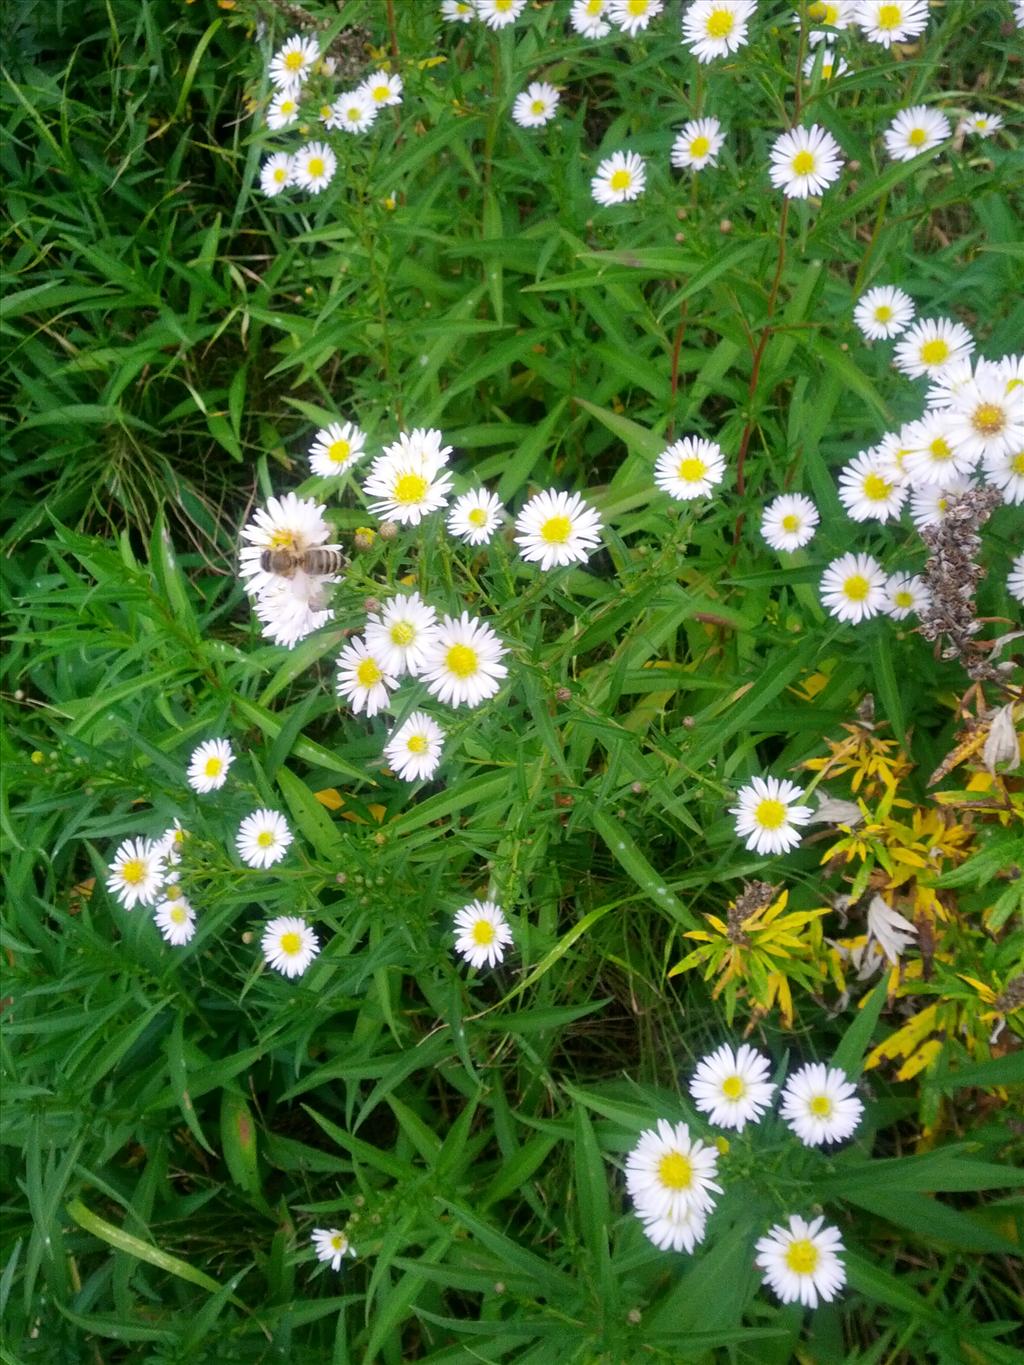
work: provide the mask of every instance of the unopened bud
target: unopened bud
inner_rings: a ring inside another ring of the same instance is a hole
[[[682,720],[682,724],[685,729],[691,730],[695,727],[696,723],[695,717],[692,715],[685,715]]]
[[[335,877],[336,884],[342,885],[346,884],[348,880],[348,875],[344,872],[338,872]]]
[[[378,534],[382,540],[388,542],[394,540],[398,534],[399,530],[398,524],[392,521],[384,521],[378,529]]]
[[[645,787],[643,783],[636,781],[631,786],[631,790],[634,794],[639,795],[644,793]]]
[[[563,703],[572,699],[572,693],[570,689],[564,686],[558,688],[555,694],[556,700]]]
[[[362,552],[370,550],[376,537],[374,532],[364,528],[360,528],[354,533],[353,542],[355,549]]]
[[[642,1319],[642,1315],[640,1310],[636,1308],[629,1309],[627,1316],[627,1321],[632,1325],[638,1325]]]
[[[722,234],[728,234],[732,232],[733,228],[733,224],[731,220],[727,219],[720,220],[719,229]]]
[[[379,611],[381,607],[381,601],[375,597],[369,595],[363,602],[364,609],[368,613],[375,613]]]
[[[242,944],[248,945],[252,943],[254,939],[254,934],[250,931],[244,931],[241,937]]]
[[[501,1281],[494,1282],[494,1292],[500,1295],[505,1293],[506,1289],[505,1283]]]

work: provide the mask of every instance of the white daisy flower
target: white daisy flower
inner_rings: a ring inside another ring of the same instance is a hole
[[[911,519],[918,531],[940,524],[948,510],[951,499],[975,486],[972,480],[963,476],[952,476],[945,486],[936,483],[924,485],[911,491],[910,506]]]
[[[969,474],[977,465],[979,456],[966,446],[955,447],[952,440],[952,427],[949,409],[937,409],[927,413],[921,420],[907,424],[901,431],[900,440],[905,452],[902,463],[907,478],[915,488],[926,484],[937,484],[944,487],[955,477]]]
[[[126,839],[117,848],[113,862],[109,866],[108,889],[127,910],[132,910],[137,903],[148,906],[154,903],[165,877],[164,858],[157,844],[147,839]]]
[[[609,19],[622,31],[634,37],[638,32],[647,28],[653,18],[662,12],[665,0],[610,0],[607,11]]]
[[[915,309],[913,301],[905,292],[893,286],[878,286],[867,291],[858,301],[854,311],[854,322],[867,338],[873,340],[891,339],[905,330],[913,320]]]
[[[636,199],[644,192],[646,184],[646,171],[643,159],[635,153],[627,150],[614,152],[611,157],[601,161],[591,182],[592,197],[599,205],[608,206]]]
[[[267,197],[275,197],[293,184],[294,170],[292,157],[285,153],[279,152],[272,155],[263,162],[260,172],[260,189]]]
[[[878,461],[881,468],[887,477],[904,484],[908,481],[904,463],[908,450],[904,440],[904,433],[910,424],[906,424],[898,433],[885,433],[878,445],[870,448],[870,452]]]
[[[289,492],[283,498],[269,497],[265,508],[257,509],[252,521],[242,528],[241,537],[246,543],[239,552],[239,573],[246,591],[250,596],[258,596],[267,590],[281,585],[282,576],[263,569],[260,561],[265,550],[289,551],[298,556],[313,548],[338,550],[341,546],[327,543],[332,531],[323,516],[324,506],[313,499],[303,499]]]
[[[687,436],[671,444],[659,455],[654,468],[654,480],[657,486],[676,500],[685,501],[710,495],[713,488],[723,481],[725,470],[724,456],[717,443],[700,438]]]
[[[310,38],[305,38],[300,35],[293,35],[273,57],[269,69],[269,76],[272,83],[280,89],[294,89],[306,80],[320,58],[320,51],[316,42]]]
[[[886,590],[886,604],[883,610],[895,620],[904,620],[912,613],[920,615],[922,609],[930,604],[930,594],[923,580],[918,576],[903,574],[889,575]]]
[[[822,577],[820,590],[823,603],[832,615],[842,621],[858,624],[885,609],[887,576],[876,560],[871,555],[847,553],[829,564]]]
[[[434,775],[441,761],[445,737],[443,729],[426,712],[416,711],[392,733],[383,750],[388,766],[398,778],[409,782],[429,779]]]
[[[328,186],[336,171],[337,163],[333,150],[326,143],[314,141],[301,146],[293,158],[293,183],[307,190],[312,194],[318,194]]]
[[[477,17],[476,9],[471,0],[442,0],[440,11],[441,17],[444,22],[468,24]]]
[[[499,30],[515,23],[526,7],[527,0],[476,0],[476,15],[493,30]]]
[[[293,836],[283,815],[275,810],[260,808],[242,820],[236,835],[236,849],[242,861],[252,867],[265,869],[281,860],[293,840]]]
[[[491,628],[464,611],[459,618],[444,617],[430,646],[420,675],[430,693],[443,703],[455,707],[463,705],[473,708],[496,694],[508,672],[507,667],[499,661],[508,651]]]
[[[164,940],[173,946],[183,946],[190,942],[195,932],[195,913],[188,901],[182,897],[164,900],[156,909],[155,922]]]
[[[403,81],[401,76],[381,69],[368,76],[357,88],[369,97],[378,108],[396,106],[402,104]]]
[[[459,497],[452,505],[447,518],[447,526],[450,533],[471,545],[478,545],[488,543],[501,524],[504,508],[496,494],[484,488],[480,488]]]
[[[384,453],[372,462],[363,490],[371,511],[383,518],[417,526],[424,517],[446,505],[451,488],[451,475],[445,472],[433,474],[417,455],[395,456]]]
[[[893,365],[912,378],[927,374],[930,378],[939,376],[946,368],[971,354],[975,345],[970,333],[963,325],[946,318],[918,319],[895,348]]]
[[[1012,10],[1014,22],[1018,28],[1024,28],[1024,0],[1013,0]]]
[[[894,43],[904,43],[916,37],[925,30],[928,20],[928,0],[859,0],[855,8],[854,19],[869,40],[883,45],[887,48]]]
[[[314,1228],[311,1237],[317,1260],[330,1264],[332,1270],[337,1271],[341,1269],[343,1258],[347,1255],[355,1256],[356,1252],[349,1242],[345,1233],[335,1228]]]
[[[715,1181],[718,1151],[691,1137],[686,1123],[672,1124],[659,1118],[656,1128],[643,1131],[634,1147],[627,1156],[624,1169],[627,1189],[643,1217],[679,1217],[687,1208],[706,1213],[715,1205],[712,1192],[721,1193],[721,1188]]]
[[[379,661],[384,672],[397,678],[407,673],[412,676],[418,676],[424,667],[428,651],[437,636],[437,615],[435,609],[423,601],[418,592],[399,594],[387,601],[379,612],[370,614],[365,628],[366,646]]]
[[[1024,355],[1007,355],[994,362],[989,362],[982,359],[978,359],[978,369],[987,372],[993,368],[1005,381],[1007,395],[1024,386]]]
[[[958,125],[958,130],[966,134],[972,134],[985,138],[992,136],[1003,126],[1003,118],[997,114],[988,114],[981,112],[972,112],[965,116]]]
[[[380,107],[366,90],[362,87],[342,93],[331,106],[332,126],[352,134],[358,134],[367,131],[376,120]]]
[[[272,99],[267,114],[266,120],[268,128],[274,131],[284,129],[297,121],[300,112],[297,92],[296,88],[288,88],[278,92]]]
[[[1018,504],[1024,501],[1024,443],[1015,450],[1011,449],[998,455],[986,456],[983,465],[983,475],[985,482],[998,488],[1007,504]]]
[[[841,57],[837,58],[835,52],[830,48],[825,48],[821,55],[820,75],[822,80],[827,81],[840,77],[849,71],[849,64]],[[805,60],[803,66],[803,73],[808,78],[813,77],[819,56],[815,53],[811,53]]]
[[[554,490],[545,490],[527,501],[516,518],[515,527],[518,533],[514,538],[520,549],[521,558],[529,562],[538,562],[543,571],[576,563],[585,563],[591,553],[600,543],[601,520],[598,513],[577,493],[571,494]]]
[[[253,603],[253,609],[262,626],[261,635],[276,645],[290,649],[314,631],[334,619],[334,611],[328,607],[334,585],[341,580],[337,575],[314,575],[297,568],[291,576],[279,578],[261,591]]]
[[[179,864],[181,856],[181,850],[189,832],[182,828],[179,819],[175,818],[171,827],[165,831],[159,840],[155,841],[154,846],[163,857],[168,867]]]
[[[747,25],[757,8],[753,0],[695,0],[683,13],[682,21],[683,35],[682,40],[699,62],[706,63],[720,57],[727,57],[748,42]]]
[[[1017,388],[1007,391],[1006,381],[997,369],[989,366],[984,369],[979,366],[975,376],[958,387],[945,411],[948,418],[948,438],[958,451],[971,455],[976,459],[986,459],[1018,451],[1024,446],[1024,390]]]
[[[855,1088],[841,1069],[828,1067],[822,1063],[809,1063],[788,1077],[781,1096],[780,1113],[787,1124],[806,1146],[815,1146],[842,1141],[851,1136],[859,1125],[863,1112],[863,1105],[856,1095]]]
[[[506,947],[513,942],[511,931],[503,912],[495,902],[475,900],[456,913],[454,920],[456,952],[473,967],[494,966],[503,960]]]
[[[278,916],[267,922],[261,941],[261,946],[266,964],[290,978],[302,975],[319,952],[319,941],[315,932],[302,918],[295,916]]]
[[[843,468],[839,476],[839,498],[853,521],[877,520],[884,523],[890,519],[897,520],[907,496],[907,486],[890,474],[884,461],[874,451],[870,450],[860,454]]]
[[[545,82],[532,82],[525,91],[517,95],[513,105],[512,118],[519,126],[529,129],[542,126],[555,118],[560,97],[558,90],[553,86]]]
[[[348,702],[356,714],[363,712],[371,718],[388,705],[390,691],[398,687],[398,678],[386,670],[382,658],[357,636],[343,649],[336,661],[338,672],[336,692]]]
[[[952,134],[948,119],[939,111],[922,105],[918,105],[899,112],[884,133],[884,142],[890,158],[896,161],[908,161],[921,154],[935,149]]]
[[[226,781],[228,769],[234,761],[234,755],[228,740],[216,739],[206,741],[195,749],[190,758],[187,774],[187,782],[197,793],[204,794],[222,787]]]
[[[580,36],[591,39],[603,38],[611,32],[611,25],[604,20],[608,10],[609,0],[574,0],[569,15],[569,21],[572,28]]]
[[[844,1249],[838,1230],[830,1226],[823,1226],[823,1215],[809,1222],[795,1215],[789,1218],[788,1226],[774,1225],[768,1235],[759,1239],[756,1245],[756,1264],[764,1273],[764,1282],[783,1303],[799,1302],[808,1308],[815,1308],[819,1301],[831,1302],[846,1282],[844,1265],[837,1253]]]
[[[816,506],[811,499],[799,494],[785,494],[778,497],[764,508],[760,529],[761,535],[772,548],[778,551],[791,552],[803,547],[813,538],[820,519]]]
[[[809,29],[808,40],[812,46],[822,42],[830,43],[834,36],[829,30],[847,30],[853,21],[856,0],[809,0],[794,15],[793,23],[798,28],[805,18],[811,23],[828,25],[828,29]]]
[[[804,795],[804,790],[786,779],[755,777],[737,792],[737,805],[728,810],[737,817],[735,828],[737,836],[745,840],[745,848],[760,855],[784,853],[799,845],[801,837],[796,827],[808,823],[814,813],[809,806],[798,804]]]
[[[974,378],[974,366],[969,356],[962,357],[950,363],[931,379],[925,397],[926,407],[931,410],[949,408],[959,393]],[[985,362],[979,358],[978,363],[979,371]]]
[[[1014,599],[1024,605],[1024,552],[1012,561],[1011,570],[1007,579],[1007,590]]]
[[[636,1208],[637,1216],[642,1219],[644,1233],[653,1244],[661,1250],[684,1251],[690,1253],[703,1241],[706,1234],[707,1213],[692,1204],[682,1204],[667,1213],[648,1212],[643,1204]]]
[[[707,165],[717,165],[717,156],[725,140],[719,121],[713,117],[688,121],[674,140],[670,155],[671,164],[678,169],[703,170]]]
[[[437,429],[416,428],[412,432],[402,432],[396,441],[384,447],[383,455],[394,460],[417,461],[421,470],[432,479],[441,468],[448,464],[453,448],[449,445],[443,445],[443,433]]]
[[[843,164],[839,146],[825,129],[816,124],[807,129],[800,127],[780,135],[772,146],[769,178],[776,188],[781,188],[787,197],[805,198],[812,195],[819,195],[827,186],[838,178]]]
[[[364,456],[365,434],[352,423],[334,423],[318,431],[309,452],[311,472],[323,477],[338,476],[347,471],[353,464]]]
[[[867,926],[869,939],[877,943],[891,966],[896,966],[901,956],[908,947],[918,942],[918,934],[913,924],[889,905],[882,896],[875,894],[868,907]]]
[[[769,1081],[770,1067],[769,1060],[751,1046],[743,1043],[735,1052],[727,1043],[700,1061],[688,1088],[698,1110],[708,1115],[710,1124],[742,1132],[747,1122],[756,1123],[771,1103],[775,1085]]]

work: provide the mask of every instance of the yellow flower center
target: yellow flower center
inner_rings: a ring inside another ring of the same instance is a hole
[[[789,513],[782,518],[781,526],[784,530],[791,533],[798,531],[800,528],[800,518],[794,513]]]
[[[429,487],[428,479],[416,473],[405,473],[396,480],[393,492],[393,500],[397,503],[407,505],[415,504],[422,501]]]
[[[698,457],[692,456],[683,459],[680,463],[677,470],[678,477],[685,482],[690,483],[698,482],[705,477],[707,470],[705,462]]]
[[[360,122],[364,112],[360,106],[350,106],[347,111],[347,118],[349,122],[354,123]]]
[[[883,501],[888,498],[892,490],[892,485],[877,473],[870,473],[863,481],[863,491],[866,497],[873,501]]]
[[[389,633],[392,643],[401,648],[405,648],[412,643],[415,637],[415,631],[412,625],[406,621],[398,621],[391,626]]]
[[[922,344],[920,352],[920,360],[927,365],[939,365],[948,359],[950,354],[949,344],[943,338],[935,338]]]
[[[482,527],[486,524],[487,514],[484,508],[480,507],[476,507],[469,511],[467,515],[467,520],[470,525],[478,528]]]
[[[939,512],[945,512],[948,507],[948,500],[944,497],[940,497],[936,503],[936,507]]]
[[[545,104],[544,100],[538,98],[533,100],[530,106],[531,112],[535,115],[541,115],[545,110]]]
[[[303,52],[299,50],[288,52],[284,58],[284,66],[291,71],[298,71],[303,68],[305,61]]]
[[[146,878],[146,865],[141,859],[130,859],[124,863],[121,869],[122,880],[129,885],[134,886],[139,884]]]
[[[693,1165],[688,1156],[678,1151],[673,1151],[664,1155],[658,1162],[658,1177],[664,1187],[671,1190],[685,1190],[691,1187],[693,1178]]]
[[[1012,470],[1016,475],[1024,476],[1024,450],[1011,458],[1010,465]]]
[[[899,590],[894,595],[894,602],[897,607],[903,609],[909,609],[913,607],[914,601],[913,596],[908,590]]]
[[[287,170],[283,167],[277,167],[273,172],[273,179],[275,183],[280,184],[284,183],[287,177]]]
[[[877,27],[882,30],[891,30],[900,26],[902,19],[902,7],[897,4],[884,4],[879,8],[876,18]]]
[[[329,460],[336,463],[341,463],[348,459],[351,451],[351,445],[349,441],[340,439],[333,442],[329,447],[327,453]]]
[[[809,1239],[799,1239],[793,1241],[786,1250],[785,1257],[786,1265],[790,1270],[799,1275],[811,1275],[818,1265],[820,1255],[818,1250]]]
[[[604,0],[588,0],[586,11],[589,16],[599,16],[603,11]]]
[[[344,1252],[347,1248],[347,1239],[343,1233],[338,1233],[330,1238],[330,1244],[333,1251],[338,1252]]]
[[[874,316],[875,320],[881,323],[889,322],[893,315],[893,309],[887,304],[879,304],[874,311]]]
[[[165,896],[167,900],[172,901],[179,899],[181,895],[180,887],[175,883],[170,883],[165,888]]]
[[[323,176],[325,172],[325,164],[324,159],[318,156],[315,156],[310,158],[307,164],[307,172],[311,178],[318,178]]]
[[[288,115],[296,111],[297,106],[294,100],[283,100],[279,106],[279,112],[283,115]]]
[[[356,678],[360,685],[367,689],[374,687],[381,681],[383,674],[376,662],[371,658],[366,658],[361,661],[356,670]]]
[[[540,537],[549,544],[564,544],[569,540],[572,530],[571,520],[565,515],[557,515],[546,520],[540,528]]]
[[[473,676],[479,669],[479,663],[476,651],[466,644],[456,644],[449,649],[446,656],[446,664],[449,671],[460,679],[467,679]]]
[[[817,1095],[812,1098],[809,1105],[810,1112],[816,1117],[827,1118],[831,1116],[833,1109],[833,1104],[831,1099],[826,1095]]]
[[[186,832],[184,829],[176,829],[173,834],[173,842],[176,844],[183,844]]]
[[[825,0],[815,0],[809,7],[809,17],[817,21],[826,23],[834,26],[838,17],[838,7],[833,4],[825,3]]]
[[[279,529],[273,532],[270,537],[269,548],[275,549],[286,548],[293,548],[296,543],[296,536],[291,530]]]
[[[911,130],[908,136],[908,141],[909,145],[918,147],[924,144],[927,134],[923,128],[918,127]]]
[[[793,157],[792,164],[793,171],[798,175],[804,176],[809,174],[813,171],[815,163],[813,154],[808,150],[801,150]]]
[[[184,924],[187,920],[187,913],[182,905],[178,904],[172,906],[169,912],[169,917],[174,923],[179,925]]]
[[[319,112],[321,119],[326,120],[331,117],[332,110],[330,105],[325,104],[320,106]]]
[[[496,12],[502,13],[506,12],[511,8],[512,0],[494,0],[494,8]]]
[[[769,830],[779,829],[786,823],[787,815],[787,807],[783,802],[770,798],[765,798],[760,801],[754,812],[754,820],[761,828]]]
[[[615,191],[621,191],[629,188],[632,182],[632,176],[631,171],[621,168],[614,171],[611,176],[609,182],[610,188]]]
[[[746,1092],[746,1085],[740,1076],[736,1075],[731,1075],[722,1084],[722,1092],[725,1097],[731,1100],[735,1100],[743,1097]]]
[[[864,601],[870,592],[870,585],[867,579],[861,575],[851,575],[843,584],[843,592],[849,600],[855,602]]]
[[[822,68],[822,76],[826,79],[830,79],[833,71],[833,63],[823,63]]]
[[[496,931],[494,925],[486,919],[480,919],[473,925],[472,936],[475,943],[481,946],[488,946],[493,942],[496,936]]]
[[[715,9],[708,17],[706,24],[706,32],[709,37],[719,39],[727,37],[734,27],[735,17],[728,9]]]
[[[269,848],[273,846],[275,841],[273,832],[269,830],[263,830],[257,835],[256,842],[259,847],[264,848]]]
[[[290,956],[298,954],[301,951],[302,943],[301,935],[295,931],[287,931],[280,936],[279,941],[279,946],[282,952]]]
[[[983,403],[977,407],[972,415],[972,427],[981,434],[986,436],[998,434],[1004,427],[1006,418],[1004,409],[997,404]]]
[[[414,734],[407,739],[407,749],[409,753],[416,754],[422,754],[428,751],[428,742],[427,737],[421,734]]]
[[[947,461],[952,458],[953,453],[950,447],[943,437],[937,437],[929,444],[928,451],[934,460],[942,462]]]
[[[219,776],[223,769],[223,760],[217,756],[207,757],[204,767],[204,776],[212,778]]]
[[[390,94],[390,86],[387,84],[380,84],[372,88],[372,97],[377,102],[381,102],[387,99]]]
[[[707,155],[710,150],[710,141],[708,137],[701,135],[694,138],[691,143],[689,150],[692,158],[698,159]]]
[[[628,0],[628,9],[630,14],[635,17],[639,17],[646,13],[648,6],[648,0]]]

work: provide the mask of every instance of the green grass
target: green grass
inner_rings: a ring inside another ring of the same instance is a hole
[[[821,754],[867,693],[917,765],[904,790],[914,801],[956,739],[967,677],[911,630],[881,618],[856,631],[824,617],[816,585],[829,559],[864,547],[892,568],[922,563],[917,534],[846,520],[834,491],[837,467],[920,411],[921,393],[851,326],[855,295],[876,281],[902,284],[925,314],[961,317],[989,358],[1012,350],[1023,331],[1017,35],[1003,34],[1004,2],[944,5],[922,47],[897,62],[865,44],[840,92],[811,90],[804,105],[860,164],[814,208],[767,193],[767,148],[794,108],[789,5],[771,6],[733,67],[696,70],[677,43],[678,5],[636,43],[583,45],[563,25],[565,5],[535,7],[512,34],[438,28],[433,2],[394,5],[405,103],[347,146],[338,186],[319,199],[262,200],[257,169],[270,141],[245,106],[266,96],[265,59],[288,31],[269,5],[85,4],[21,6],[6,19],[7,272],[1,316],[5,360],[4,789],[3,1229],[5,1350],[13,1361],[570,1362],[1013,1361],[1022,1209],[1012,1160],[1020,1145],[1008,1101],[1021,1090],[1020,1013],[983,1057],[953,1036],[936,1070],[902,1083],[884,1066],[864,1075],[865,1125],[837,1154],[804,1151],[776,1118],[732,1139],[709,1241],[692,1257],[656,1251],[631,1213],[619,1170],[639,1132],[665,1116],[708,1132],[686,1098],[695,1059],[742,1031],[696,973],[667,977],[699,927],[758,877],[789,886],[792,908],[812,909],[847,888],[813,841],[779,861],[744,852],[727,811],[744,780]],[[311,431],[336,414],[360,422],[374,452],[404,427],[439,425],[453,446],[458,491],[484,480],[514,509],[540,487],[582,488],[603,514],[605,547],[582,569],[542,577],[505,536],[477,555],[447,539],[438,518],[353,557],[331,625],[287,653],[262,641],[235,572],[239,528],[256,500],[291,489],[327,501],[342,543],[371,520],[356,485],[305,477]],[[413,790],[380,772],[385,725],[338,709],[332,661],[366,606],[403,583],[488,620],[509,646],[510,681],[495,704],[445,715],[450,742],[440,780]],[[1020,825],[1011,813],[1005,829],[981,825],[979,863],[953,874],[946,993],[958,970],[1005,982],[1019,969],[1023,931],[999,851]],[[143,908],[128,916],[105,891],[106,867],[122,837],[160,834],[177,816],[190,832],[184,868],[200,927],[187,948],[166,948]],[[845,1296],[807,1316],[760,1291],[751,1248],[774,1220],[821,1206],[848,1246]],[[858,987],[863,1007],[796,990],[796,1027],[756,1017],[753,1037],[779,1068],[833,1055],[850,1070],[905,1020],[904,1003]],[[880,134],[898,107],[942,94],[944,107],[1000,110],[1010,131],[910,167],[880,160]],[[720,497],[680,509],[653,488],[650,465],[669,439],[690,431],[719,440],[733,471]],[[451,954],[451,914],[486,893],[507,907],[516,947],[495,972],[472,975]],[[784,487],[814,496],[824,523],[812,547],[784,563],[759,540],[760,506]],[[700,98],[731,130],[722,168],[691,181],[667,171],[673,133]],[[1020,509],[1002,506],[985,529],[980,613],[1004,632],[1017,613],[1003,584],[1019,541]],[[263,969],[258,939],[267,918],[308,914],[325,950],[296,982]],[[231,850],[239,820],[260,804],[285,812],[297,843],[270,873],[240,867]],[[627,145],[649,157],[648,194],[615,212],[594,206],[588,182],[600,155]],[[239,758],[222,793],[198,798],[183,782],[189,752],[213,734],[229,735]],[[527,135],[507,117],[517,90],[540,76],[566,86],[557,126]],[[310,1229],[346,1225],[359,1254],[339,1278],[312,1259]],[[391,50],[387,4],[350,0],[329,33],[359,23]],[[795,687],[817,672],[827,679],[812,704]]]

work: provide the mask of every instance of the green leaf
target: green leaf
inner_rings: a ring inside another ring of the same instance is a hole
[[[882,979],[864,999],[833,1054],[832,1065],[842,1070],[851,1081],[857,1080],[862,1071],[864,1058],[870,1046],[871,1040],[887,995],[887,979]]]

